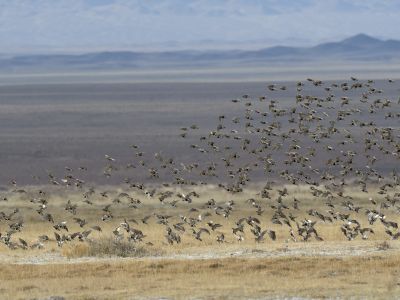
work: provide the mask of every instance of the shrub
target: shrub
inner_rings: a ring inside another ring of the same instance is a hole
[[[377,245],[377,249],[382,251],[387,250],[390,248],[390,244],[386,241],[383,242],[378,244]]]
[[[70,258],[73,257],[82,257],[86,256],[99,257],[115,256],[120,257],[141,257],[160,254],[154,249],[149,249],[149,248],[134,242],[130,242],[126,240],[118,240],[112,237],[104,237],[99,239],[93,240],[89,240],[85,243],[73,244],[63,248],[63,255],[64,255]]]

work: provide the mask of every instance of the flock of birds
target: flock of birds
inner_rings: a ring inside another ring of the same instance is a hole
[[[349,81],[337,83],[311,79],[296,84],[294,98],[279,100],[279,95],[288,89],[286,85],[272,84],[266,86],[267,95],[256,97],[245,95],[232,101],[243,113],[235,116],[220,115],[213,130],[203,135],[199,125],[194,124],[180,128],[179,138],[199,141],[188,146],[199,154],[199,161],[183,162],[159,152],[149,154],[142,151],[140,146],[132,145],[132,162],[122,165],[110,154],[105,155],[104,177],[117,176],[121,169],[144,175],[140,183],[128,177],[122,179],[123,192],[97,190],[80,177],[88,170],[84,165],[75,170],[65,166],[65,174],[58,176],[48,172],[48,184],[61,189],[73,189],[81,194],[80,200],[66,200],[62,207],[64,213],[55,215],[54,211],[61,208],[52,205],[51,193],[44,188],[26,191],[12,179],[10,189],[1,199],[7,209],[0,212],[0,242],[11,249],[43,249],[47,243],[56,242],[60,247],[72,241],[91,241],[94,232],[103,232],[105,222],[115,224],[109,234],[117,240],[126,239],[133,243],[154,244],[146,235],[146,225],[161,226],[165,244],[178,244],[185,238],[203,241],[205,236],[221,244],[231,240],[241,242],[246,238],[261,242],[268,238],[273,241],[277,239],[277,231],[267,227],[268,222],[288,229],[285,239],[294,241],[325,240],[317,228],[320,223],[338,223],[345,240],[368,239],[377,226],[382,226],[388,238],[398,239],[400,235],[395,217],[400,214],[400,177],[397,173],[400,159],[400,99],[387,99],[372,79],[365,81],[352,77]],[[197,187],[211,184],[231,195],[244,195],[244,191],[253,188],[250,184],[254,180],[263,185],[253,196],[240,202],[229,199],[204,199]],[[53,233],[40,235],[33,241],[22,238],[27,225],[23,215],[29,205],[33,206],[35,222],[47,224]],[[309,203],[315,203],[315,207],[302,212],[302,201],[298,195],[289,193],[288,185],[307,187]],[[149,215],[139,212],[150,198],[159,203]],[[87,221],[80,212],[89,210],[95,216],[95,211],[101,213],[96,221]],[[350,193],[351,188],[357,189],[369,203],[361,206],[357,197]],[[12,205],[19,199],[26,199],[23,206]],[[395,80],[387,80],[386,85],[396,86]],[[319,92],[319,96],[308,95],[308,91]],[[169,214],[155,211],[160,207]]]

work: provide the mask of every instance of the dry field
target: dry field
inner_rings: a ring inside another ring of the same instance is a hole
[[[325,82],[308,78],[306,82],[263,84],[185,84],[47,85],[1,88],[0,139],[1,182],[10,184],[0,188],[0,299],[93,299],[204,298],[299,299],[322,298],[388,299],[400,296],[400,244],[399,217],[400,213],[399,134],[400,102],[397,81],[367,81]]]
[[[341,221],[336,220],[332,223],[319,220],[315,226],[323,241],[316,241],[313,237],[307,243],[297,236],[296,242],[290,238],[289,227],[271,223],[273,200],[264,199],[265,211],[259,218],[263,227],[275,231],[277,238],[273,242],[269,237],[257,244],[248,226],[243,230],[244,241],[238,242],[231,231],[239,217],[255,216],[255,209],[246,200],[253,196],[260,187],[253,187],[237,195],[228,193],[212,186],[194,188],[202,196],[189,205],[181,203],[175,208],[167,204],[161,204],[156,197],[150,198],[131,192],[131,196],[142,200],[139,208],[127,208],[127,203],[117,203],[112,206],[113,219],[107,222],[101,220],[102,210],[115,196],[124,191],[122,187],[99,187],[96,193],[109,191],[109,198],[93,197],[93,205],[81,204],[80,190],[60,191],[46,187],[41,187],[49,192],[48,209],[56,220],[67,220],[69,233],[82,230],[73,220],[77,216],[86,220],[85,230],[95,225],[101,226],[102,232],[92,232],[86,242],[71,241],[58,248],[55,242],[53,224],[43,221],[36,212],[37,204],[29,201],[29,196],[39,187],[26,187],[27,194],[17,195],[9,191],[8,200],[3,202],[3,211],[8,212],[17,207],[24,220],[24,229],[12,236],[16,242],[20,236],[31,246],[39,235],[47,234],[50,238],[43,249],[11,250],[0,243],[0,299],[49,299],[52,295],[69,299],[126,299],[171,298],[192,299],[215,298],[227,299],[236,298],[268,299],[357,298],[385,299],[394,298],[400,293],[400,242],[391,239],[385,232],[385,227],[378,222],[373,225],[374,233],[365,241],[359,236],[348,242],[340,229]],[[203,205],[212,197],[221,205],[232,199],[236,203],[231,215],[227,218],[214,214],[204,217],[197,227],[206,227],[210,220],[223,226],[202,236],[202,242],[195,239],[188,227],[181,235],[183,241],[179,244],[169,245],[165,237],[165,226],[158,224],[153,215],[145,225],[140,221],[143,217],[154,213],[171,215],[170,224],[178,222],[181,215],[196,218],[207,211]],[[340,200],[335,203],[337,210],[348,213],[364,227],[369,225],[363,209],[380,209],[378,205],[371,204],[368,197],[373,197],[378,203],[382,203],[386,195],[381,195],[371,187],[368,195],[348,186],[346,192],[363,210],[358,213],[340,208]],[[298,211],[291,207],[287,210],[296,215],[298,222],[310,217],[307,211],[312,208],[324,213],[328,208],[323,199],[311,197],[306,186],[287,186],[290,195],[296,195],[300,202]],[[124,239],[116,247],[110,247],[114,239],[112,232],[125,218],[137,220],[138,224],[130,221],[131,226],[140,230],[146,235],[143,241],[135,244]],[[76,216],[65,211],[66,199],[79,204]],[[392,221],[398,221],[398,216],[393,208],[385,208],[385,215]],[[216,243],[216,237],[222,233],[226,234],[224,243]],[[0,233],[5,231],[7,223],[0,221]],[[283,201],[290,207],[292,196]],[[174,189],[174,193],[186,191]],[[393,197],[394,190],[387,194]],[[190,211],[194,206],[198,211]],[[272,199],[276,196],[274,189]]]
[[[165,258],[151,259],[104,260],[85,262],[74,261],[48,264],[1,264],[0,285],[2,299],[44,299],[52,295],[62,296],[66,299],[120,299],[169,298],[191,299],[214,298],[224,299],[241,298],[264,299],[298,299],[321,298],[385,299],[396,298],[400,291],[399,269],[400,257],[398,253],[381,251],[370,255],[338,257],[315,255],[273,257],[202,259],[169,259]],[[317,247],[324,248],[323,244]]]

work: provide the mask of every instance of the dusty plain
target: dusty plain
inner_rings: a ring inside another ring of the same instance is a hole
[[[339,84],[334,90],[341,105],[333,106],[329,101],[298,108],[318,124],[309,130],[324,130],[332,127],[344,136],[349,128],[352,134],[345,141],[336,135],[320,143],[300,133],[288,139],[270,132],[258,134],[255,129],[261,120],[266,127],[280,121],[279,134],[291,128],[285,111],[294,105],[293,91],[298,87],[295,82],[277,83],[286,87],[266,95],[266,82],[222,83],[98,83],[0,85],[0,166],[1,195],[0,203],[0,299],[325,299],[397,299],[400,294],[400,245],[397,225],[399,221],[398,146],[399,87],[396,81],[376,80],[371,97],[382,98],[375,104],[359,110],[360,91],[353,88],[342,92]],[[235,142],[221,139],[207,146],[210,150],[205,157],[195,144],[204,133],[212,141],[210,132],[220,125],[228,133],[263,142],[272,139],[267,152],[274,163],[270,173],[256,168],[254,158],[262,158],[257,149],[239,150],[240,156],[230,168],[224,152],[212,151],[211,146],[216,144],[230,153]],[[180,185],[173,181],[187,171],[192,161],[199,161],[206,175],[216,161],[221,169],[204,184],[200,183]],[[332,90],[323,88],[334,83],[329,81],[317,90],[311,83],[303,87],[302,94],[325,99]],[[243,175],[251,177],[240,193],[227,192],[227,188]],[[231,121],[238,115],[248,117],[256,125],[236,130]],[[297,161],[298,155],[305,157],[310,146],[317,152],[310,163]],[[182,139],[180,127],[193,125],[201,127]],[[148,177],[158,167],[162,178],[168,176],[169,185],[162,185],[164,179]],[[266,110],[271,100],[278,100],[278,110],[273,105],[264,120],[260,112]],[[391,140],[375,137],[389,127],[393,135]],[[344,122],[330,123],[340,110],[345,110]],[[369,156],[355,155],[351,170],[345,162],[355,151]],[[180,236],[179,242],[171,240],[168,227]],[[341,182],[340,171],[355,173]],[[288,185],[286,175],[303,179]],[[173,156],[175,160],[164,169],[160,165]],[[251,111],[247,110],[246,98],[253,101]],[[376,111],[372,125],[369,108]],[[303,226],[309,226],[310,234],[304,235]],[[232,105],[231,99],[239,99],[239,106]],[[297,151],[294,156],[285,150],[290,148]],[[301,182],[307,175],[311,185]],[[384,96],[374,93],[381,89],[385,91]],[[322,113],[330,106],[327,119]],[[390,98],[392,106],[382,106]],[[170,196],[163,200],[163,192],[169,192]],[[241,172],[231,173],[239,165]],[[268,197],[261,197],[266,188]],[[77,218],[85,221],[81,227]],[[132,143],[141,147],[132,149]]]
[[[39,235],[47,234],[50,238],[43,249],[11,250],[0,244],[0,299],[50,299],[51,295],[69,299],[211,299],[249,298],[254,299],[309,299],[332,298],[377,299],[396,298],[400,290],[400,243],[396,240],[391,240],[385,232],[385,227],[379,224],[374,226],[375,233],[365,241],[359,237],[349,242],[340,230],[340,222],[317,222],[316,228],[324,241],[311,240],[306,242],[300,238],[296,241],[291,239],[287,227],[270,223],[272,211],[267,211],[260,217],[261,223],[276,232],[277,239],[273,241],[268,238],[258,244],[249,230],[245,229],[243,241],[238,242],[231,231],[239,217],[254,215],[254,210],[245,200],[254,192],[250,190],[238,196],[219,191],[216,187],[196,188],[203,196],[190,205],[201,210],[187,215],[195,218],[204,211],[204,205],[212,194],[222,204],[229,200],[235,200],[237,205],[229,219],[215,215],[207,217],[198,225],[207,227],[206,223],[211,220],[223,226],[209,235],[203,235],[203,241],[195,240],[189,230],[183,234],[181,244],[168,245],[166,238],[164,226],[157,223],[152,216],[146,225],[139,220],[153,212],[175,215],[169,222],[175,223],[180,220],[179,215],[187,212],[187,206],[175,208],[160,204],[158,199],[141,198],[141,208],[127,210],[124,202],[113,208],[114,218],[111,222],[100,222],[101,209],[108,200],[93,197],[94,206],[87,208],[81,204],[77,214],[88,222],[87,228],[96,224],[102,227],[102,233],[92,232],[90,238],[94,240],[108,239],[112,230],[126,217],[137,220],[138,224],[130,223],[145,233],[146,237],[142,243],[140,252],[119,256],[114,253],[106,254],[93,252],[86,242],[74,241],[57,248],[52,226],[38,218],[33,206],[23,195],[7,201],[5,205],[16,207],[25,212],[26,228],[18,235],[32,245]],[[68,222],[69,232],[80,231],[80,227],[74,223],[72,214],[65,216],[63,195],[50,199],[49,209],[55,217],[62,216]],[[323,212],[327,206],[306,200],[307,194],[302,187],[287,186],[290,192],[296,194],[301,202],[299,220],[309,217],[306,213],[311,206]],[[373,205],[356,190],[351,190],[354,199],[361,205],[373,209]],[[225,243],[216,243],[216,237],[223,232],[226,237]],[[68,200],[77,201],[79,193],[71,191]],[[397,220],[395,214],[388,213],[391,220]],[[362,226],[369,226],[365,215]],[[116,196],[118,189],[108,197]],[[354,211],[352,216],[359,217]]]

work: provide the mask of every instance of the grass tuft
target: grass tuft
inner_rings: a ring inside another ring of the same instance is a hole
[[[114,256],[119,257],[140,257],[160,255],[160,251],[156,251],[155,249],[150,249],[142,245],[124,240],[117,240],[112,237],[104,237],[99,239],[87,241],[86,243],[72,244],[67,247],[64,247],[62,251],[63,255],[69,258],[86,257],[110,257]]]
[[[383,251],[387,250],[391,248],[389,243],[386,241],[382,242],[377,244],[377,249],[381,251]]]

